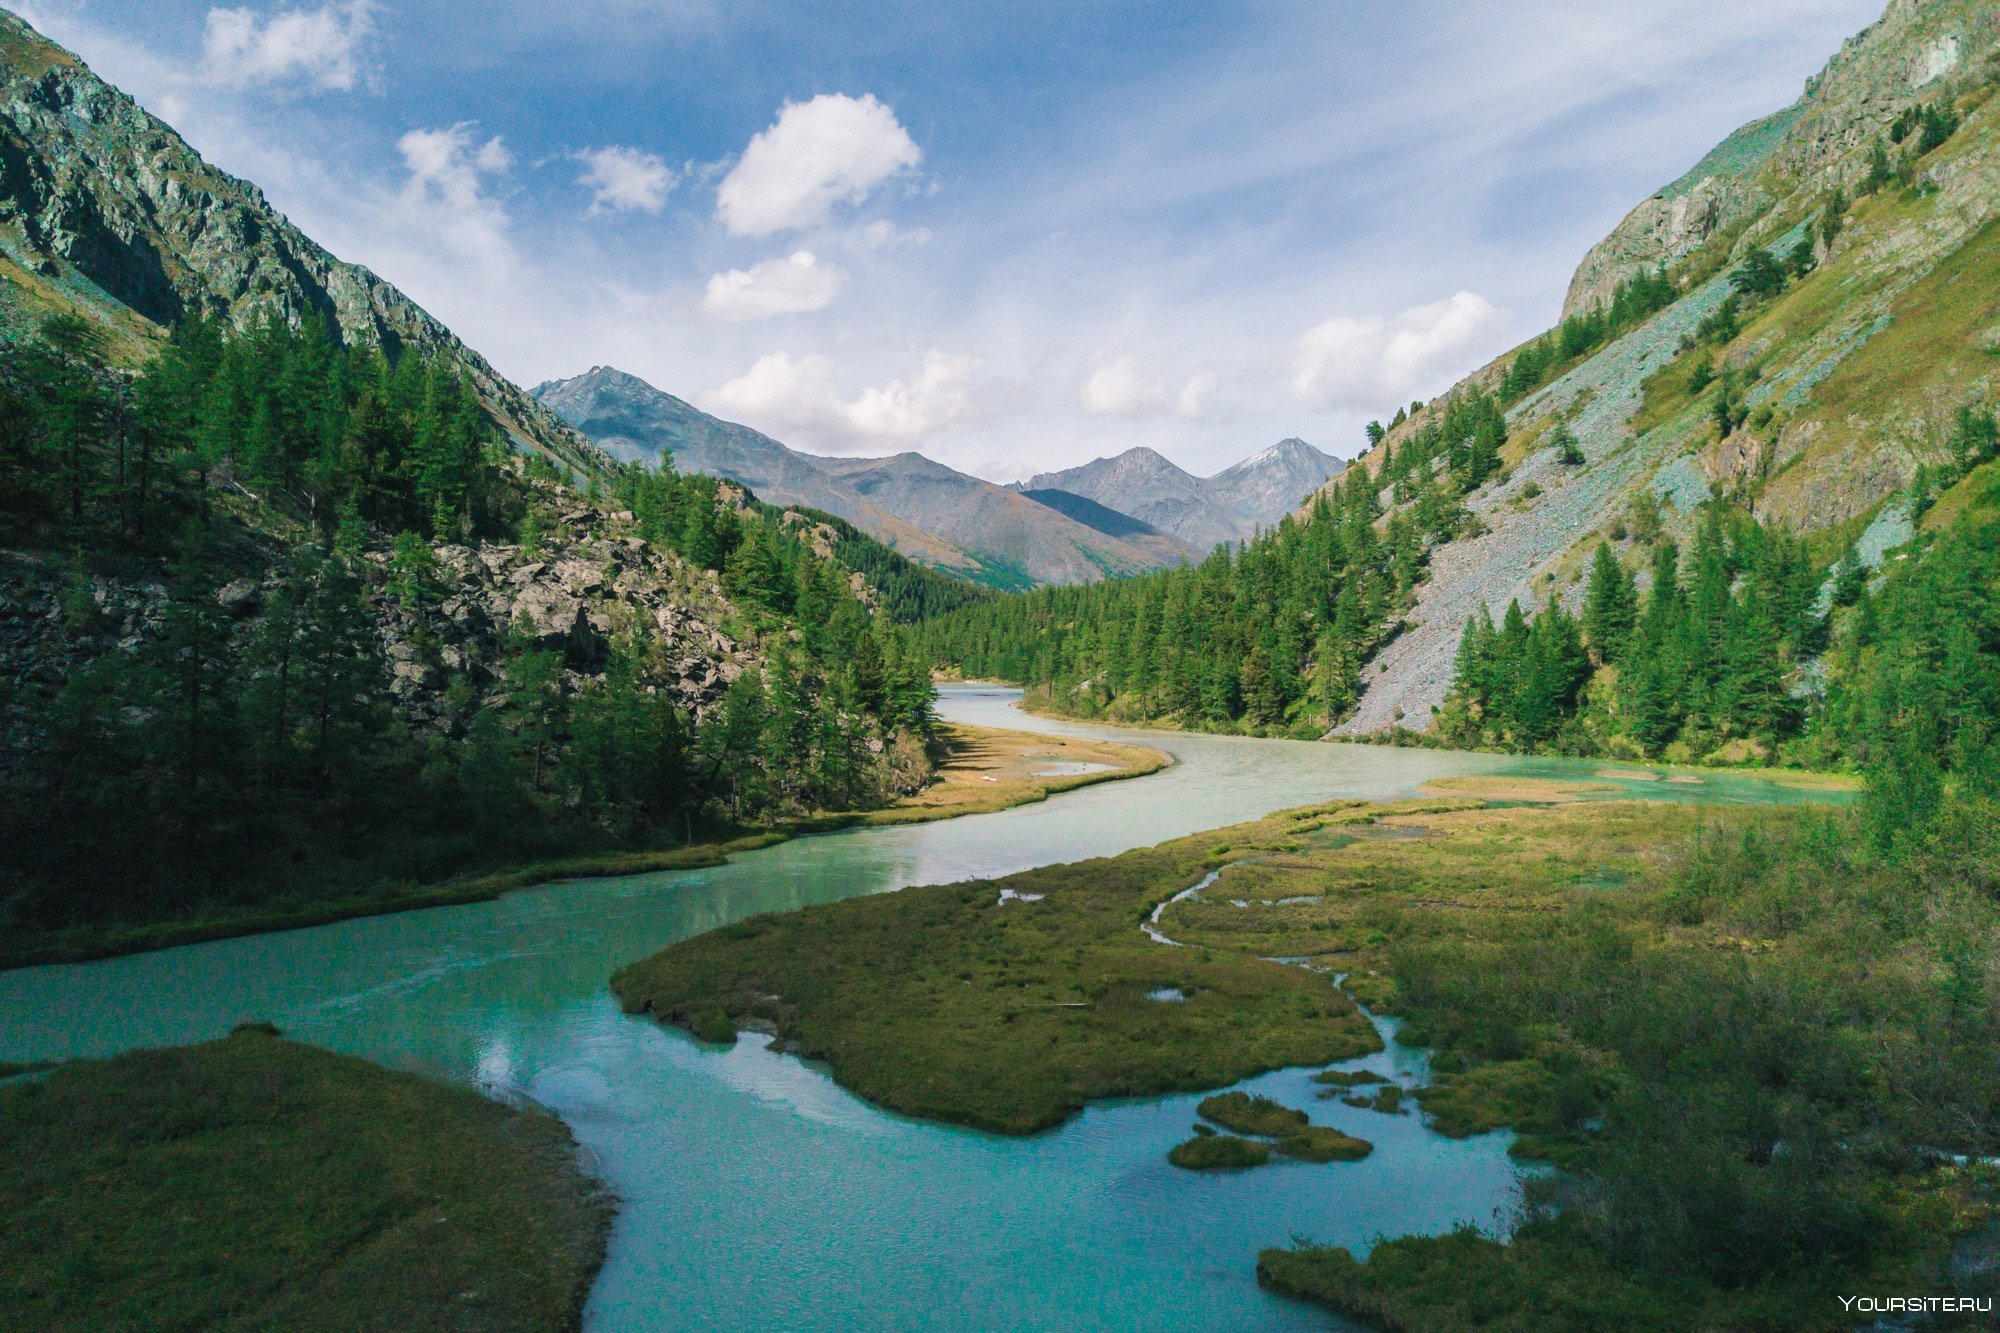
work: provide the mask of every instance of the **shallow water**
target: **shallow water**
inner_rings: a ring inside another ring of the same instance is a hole
[[[1519,1187],[1503,1134],[1452,1143],[1417,1121],[1315,1100],[1308,1070],[1279,1071],[1244,1084],[1378,1145],[1362,1163],[1319,1165],[1287,1161],[1248,1172],[1203,1176],[1167,1166],[1165,1152],[1188,1134],[1198,1096],[1101,1102],[1057,1130],[1022,1140],[918,1122],[878,1111],[752,1035],[721,1051],[620,1011],[605,986],[611,972],[672,942],[756,913],[1102,855],[1332,797],[1406,797],[1430,777],[1468,772],[1587,778],[1596,764],[1371,747],[1118,731],[1030,718],[1009,707],[1015,691],[954,686],[940,705],[951,721],[1145,742],[1174,753],[1176,765],[1151,777],[1097,786],[999,814],[806,838],[744,855],[725,867],[561,884],[479,904],[399,914],[84,964],[0,972],[0,1060],[67,1058],[211,1038],[246,1019],[269,1019],[302,1040],[545,1104],[570,1123],[623,1203],[586,1318],[590,1330],[830,1328],[1263,1329],[1344,1327],[1325,1313],[1260,1292],[1253,1281],[1255,1251],[1299,1235],[1364,1248],[1377,1236],[1494,1222]],[[1797,802],[1814,796],[1746,778],[1705,775],[1698,785],[1631,782],[1631,791],[1656,799]],[[1349,1066],[1421,1080],[1422,1055],[1393,1048]]]

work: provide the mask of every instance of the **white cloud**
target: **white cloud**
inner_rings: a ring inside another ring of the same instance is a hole
[[[1219,379],[1211,372],[1195,372],[1176,389],[1165,380],[1144,370],[1133,356],[1121,356],[1101,363],[1081,385],[1079,396],[1083,410],[1089,416],[1152,417],[1174,417],[1196,421],[1204,416],[1208,400],[1219,385]]]
[[[373,0],[352,0],[345,5],[328,5],[316,10],[286,9],[262,18],[250,9],[214,8],[208,12],[204,37],[203,64],[210,78],[237,85],[299,81],[324,90],[352,90],[362,78],[360,47],[372,28]]]
[[[462,122],[446,128],[411,130],[397,142],[409,175],[398,200],[409,224],[431,226],[450,248],[492,270],[503,271],[513,267],[514,256],[508,236],[509,219],[503,205],[486,191],[487,178],[506,175],[515,160],[498,135],[479,142],[473,122]]]
[[[872,250],[898,249],[920,246],[929,242],[932,236],[931,231],[925,227],[902,229],[887,221],[878,219],[861,228],[860,239],[865,247]]]
[[[821,264],[813,253],[801,249],[788,257],[765,260],[747,270],[733,269],[710,277],[703,302],[703,311],[712,318],[734,322],[749,321],[818,310],[830,304],[847,285],[847,273],[830,264]]]
[[[770,127],[755,136],[717,189],[717,215],[732,234],[761,235],[807,227],[822,221],[837,203],[861,201],[882,180],[918,165],[922,154],[889,107],[868,94],[858,99],[841,94],[823,94],[803,103],[786,103]]]
[[[1443,301],[1413,307],[1394,317],[1335,317],[1301,333],[1295,349],[1293,395],[1304,405],[1320,409],[1376,410],[1434,388],[1469,369],[1467,359],[1490,346],[1505,325],[1505,315],[1482,296],[1464,290]]]
[[[655,214],[661,212],[667,196],[678,183],[679,175],[657,155],[634,148],[614,145],[579,152],[575,157],[585,165],[579,177],[579,184],[594,193],[590,212],[636,211]]]
[[[784,352],[766,354],[742,375],[701,396],[703,410],[759,425],[776,433],[803,432],[825,448],[911,443],[941,431],[972,423],[982,415],[973,380],[985,363],[978,357],[935,350],[927,352],[917,376],[869,388],[850,399],[842,396],[836,383],[834,362],[822,353],[796,357]]]

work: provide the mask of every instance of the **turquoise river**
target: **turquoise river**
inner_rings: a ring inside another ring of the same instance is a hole
[[[1044,1135],[1014,1139],[900,1118],[857,1100],[823,1073],[748,1036],[727,1051],[620,1012],[605,984],[613,971],[670,943],[758,913],[1107,854],[1333,797],[1397,798],[1446,773],[1590,774],[1596,765],[1414,750],[1110,730],[1028,717],[1010,707],[1015,692],[966,685],[945,690],[940,709],[952,721],[1140,741],[1172,752],[1174,766],[1144,779],[1106,784],[998,814],[804,838],[742,856],[726,867],[554,885],[486,903],[377,917],[90,963],[0,972],[0,1060],[67,1058],[212,1038],[247,1019],[268,1019],[302,1040],[544,1105],[570,1125],[621,1202],[608,1257],[585,1316],[592,1333],[645,1329],[1275,1329],[1347,1327],[1326,1313],[1261,1292],[1253,1278],[1256,1251],[1301,1236],[1365,1249],[1375,1237],[1503,1222],[1520,1183],[1503,1133],[1449,1142],[1418,1122],[1314,1100],[1307,1070],[1280,1071],[1246,1083],[1378,1144],[1363,1163],[1285,1163],[1234,1175],[1196,1175],[1168,1166],[1166,1150],[1187,1136],[1196,1096],[1102,1102]],[[1752,779],[1716,775],[1691,784],[1643,783],[1646,796],[1675,800],[1788,802],[1804,795]],[[1354,1065],[1421,1080],[1423,1055],[1393,1047]]]

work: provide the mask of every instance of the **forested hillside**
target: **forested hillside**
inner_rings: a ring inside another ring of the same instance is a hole
[[[134,375],[107,368],[96,327],[58,315],[0,356],[0,647],[6,683],[0,834],[10,848],[0,908],[17,943],[64,930],[334,900],[533,857],[595,849],[678,845],[700,834],[825,809],[867,807],[921,784],[929,772],[930,676],[866,604],[884,599],[905,613],[940,594],[885,551],[839,556],[866,539],[763,505],[714,480],[607,466],[580,493],[539,456],[512,455],[462,372],[447,360],[342,345],[322,321],[260,322],[239,333],[194,316]]]

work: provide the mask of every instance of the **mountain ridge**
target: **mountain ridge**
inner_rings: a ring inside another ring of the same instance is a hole
[[[114,330],[113,345],[129,361],[159,341],[165,328],[191,312],[214,316],[241,331],[268,317],[291,324],[313,313],[327,320],[347,343],[395,352],[405,346],[449,358],[463,370],[492,416],[518,448],[546,454],[576,472],[598,467],[596,451],[409,297],[364,266],[339,260],[274,209],[258,187],[209,164],[173,129],[16,16],[0,9],[0,288],[0,328],[23,329],[44,313],[82,308]]]
[[[718,419],[635,375],[600,365],[578,376],[545,382],[530,391],[536,399],[620,459],[655,463],[666,452],[684,469],[732,478],[771,502],[806,504],[846,519],[908,557],[950,574],[1002,588],[1038,583],[1076,583],[1145,572],[1193,558],[1194,550],[1158,532],[1115,536],[990,482],[964,474],[912,450],[883,457],[831,457],[798,451],[750,427]]]

